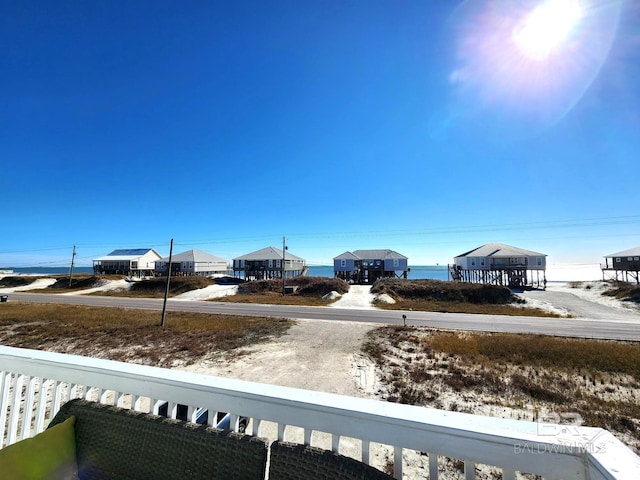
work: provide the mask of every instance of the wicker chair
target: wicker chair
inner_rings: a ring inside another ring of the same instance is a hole
[[[264,439],[220,430],[88,401],[77,399],[64,404],[48,427],[62,422],[72,415],[76,417],[75,428],[76,450],[79,479],[134,479],[138,480],[183,479],[231,479],[264,480],[269,446]]]
[[[353,459],[333,452],[309,446],[285,442],[272,442],[270,450],[269,480],[392,480],[392,477],[375,468]]]

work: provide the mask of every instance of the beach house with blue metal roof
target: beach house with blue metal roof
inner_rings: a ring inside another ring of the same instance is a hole
[[[93,269],[95,274],[116,274],[139,277],[154,275],[155,263],[163,258],[153,248],[141,248],[139,249],[118,249],[113,251],[107,255],[93,260]]]

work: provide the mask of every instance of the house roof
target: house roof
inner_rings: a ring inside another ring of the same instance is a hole
[[[334,258],[334,260],[350,259],[359,260],[376,260],[399,259],[406,259],[409,258],[389,249],[374,249],[372,250],[356,250],[353,252],[348,251]]]
[[[226,265],[226,260],[203,251],[195,249],[172,255],[171,261],[177,263],[182,262],[205,263],[205,262],[214,263],[223,263]],[[166,262],[170,261],[168,256],[161,259],[161,261]]]
[[[605,258],[618,257],[639,256],[640,256],[640,247],[637,247],[633,248],[615,253],[610,254],[605,256]]]
[[[267,247],[260,250],[235,258],[234,260],[280,260],[283,259],[282,250],[274,247]],[[304,259],[300,257],[294,255],[285,250],[285,260],[304,261]]]
[[[392,259],[405,259],[409,258],[399,253],[389,249],[374,249],[372,250],[356,250],[352,253],[361,259],[385,259],[383,260]]]
[[[334,257],[334,260],[342,260],[349,259],[356,260],[360,258],[358,257],[351,252],[348,251],[336,257]]]
[[[150,252],[153,252],[158,259],[162,258],[154,249],[150,248],[142,248],[140,249],[117,249],[105,256],[93,260],[96,261],[104,261],[109,260],[113,261],[128,260],[133,260],[141,257],[145,255]]]
[[[487,243],[477,248],[457,256],[454,258],[469,257],[467,256],[480,257],[507,257],[530,256],[548,256],[544,254],[504,244],[498,243]]]

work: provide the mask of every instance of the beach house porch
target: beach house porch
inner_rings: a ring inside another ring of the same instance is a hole
[[[64,354],[0,346],[0,448],[43,431],[62,404],[71,399],[80,397],[146,412],[155,412],[167,402],[174,418],[179,404],[188,406],[188,418],[194,418],[198,407],[231,414],[231,424],[237,427],[240,417],[249,417],[247,433],[268,438],[310,444],[350,456],[373,466],[390,470],[396,478],[442,478],[444,469],[457,465],[460,478],[473,479],[487,471],[495,478],[514,479],[521,473],[537,474],[546,479],[640,479],[640,457],[607,431],[598,428],[502,419],[339,395],[195,374],[181,371]],[[217,415],[208,415],[210,423]]]

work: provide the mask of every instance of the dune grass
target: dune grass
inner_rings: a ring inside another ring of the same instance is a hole
[[[610,296],[617,298],[621,300],[635,303],[640,304],[640,285],[632,285],[627,283],[621,282],[614,282],[614,286],[610,289],[603,292],[603,295]]]
[[[96,357],[167,367],[195,362],[210,354],[230,353],[242,347],[282,335],[292,324],[291,320],[259,317],[219,315],[179,312],[167,312],[165,329],[160,326],[161,314],[157,311],[11,302],[3,304],[0,310],[0,341],[3,345],[85,355]]]
[[[389,295],[396,303],[376,302],[377,307],[390,310],[408,310],[453,313],[490,314],[499,315],[549,317],[560,317],[561,315],[540,309],[527,307],[522,304],[522,300],[515,296],[506,286],[433,280],[414,280],[382,279],[375,282],[370,293]]]
[[[640,396],[640,343],[575,339],[523,334],[496,334],[434,331],[422,327],[381,327],[371,332],[362,349],[378,365],[387,388],[386,398],[390,401],[477,413],[478,404],[482,405],[482,412],[502,416],[509,411],[514,418],[534,420],[541,412],[578,413],[586,425],[607,428],[636,450],[640,450],[640,405],[637,400]]]

